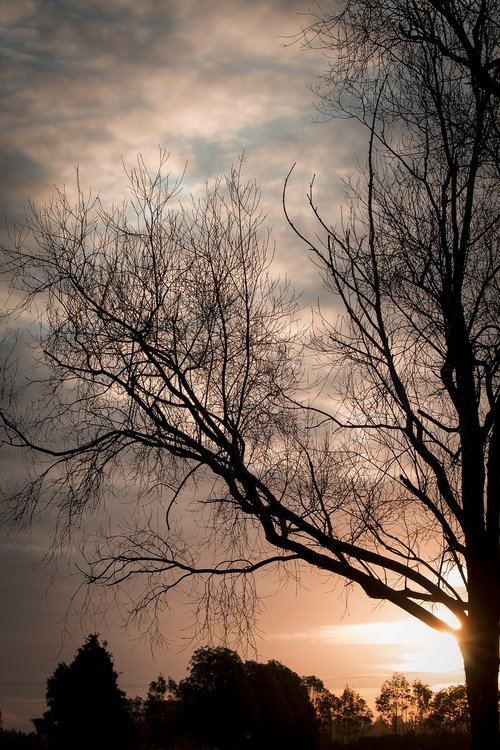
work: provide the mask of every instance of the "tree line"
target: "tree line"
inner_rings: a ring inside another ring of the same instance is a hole
[[[222,646],[198,648],[190,659],[187,676],[178,682],[161,674],[150,682],[146,697],[129,697],[118,687],[118,675],[106,641],[101,642],[97,634],[90,634],[70,664],[60,663],[47,682],[46,698],[47,710],[42,717],[33,719],[39,743],[55,750],[71,747],[75,750],[111,750],[161,748],[220,748],[226,750],[277,750],[322,750],[351,744],[368,733],[405,735],[464,734],[468,731],[469,719],[465,685],[456,685],[434,692],[419,679],[410,683],[402,673],[396,673],[383,683],[375,704],[379,715],[377,722],[366,702],[352,687],[346,686],[339,697],[327,689],[321,679],[315,676],[301,676],[275,659],[262,664],[253,660],[243,661],[235,651]]]

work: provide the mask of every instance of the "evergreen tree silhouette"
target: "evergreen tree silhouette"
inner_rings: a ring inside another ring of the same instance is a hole
[[[69,666],[61,662],[47,682],[46,700],[49,710],[44,714],[43,721],[44,732],[54,746],[59,749],[87,750],[90,746],[94,750],[121,750],[127,746],[131,728],[131,724],[128,714],[125,693],[119,689],[117,682],[118,674],[115,670],[112,657],[107,648],[107,642],[100,643],[98,634],[91,634],[78,650],[74,660]]]

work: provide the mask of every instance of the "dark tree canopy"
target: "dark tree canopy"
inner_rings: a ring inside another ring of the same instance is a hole
[[[284,747],[288,750],[308,750],[315,747],[318,739],[318,727],[315,711],[309,697],[308,691],[301,678],[289,668],[274,659],[264,664],[250,661],[246,665],[249,683],[253,692],[256,713],[252,735],[253,739],[253,747],[268,750],[278,747]]]
[[[429,721],[434,730],[450,733],[458,732],[461,733],[468,731],[470,718],[467,702],[467,695],[465,685],[452,685],[438,691],[433,698]]]
[[[144,705],[141,736],[147,740],[148,745],[169,748],[173,746],[175,736],[179,731],[179,702],[177,698],[177,686],[171,678],[167,680],[161,673],[157,679],[150,682],[146,699]]]
[[[196,650],[189,664],[189,675],[179,683],[175,692],[179,710],[178,728],[181,733],[200,743],[223,748],[248,748],[254,750],[272,750],[278,747],[284,750],[306,750],[315,748],[318,736],[315,712],[301,678],[289,668],[273,659],[265,664],[252,661],[243,662],[237,653],[225,647],[206,647]]]
[[[225,647],[199,648],[190,660],[188,677],[180,681],[177,691],[181,706],[180,715],[181,727],[196,740],[224,748],[243,746],[245,737],[251,733],[253,710],[252,693],[246,678],[245,666],[238,654]]]

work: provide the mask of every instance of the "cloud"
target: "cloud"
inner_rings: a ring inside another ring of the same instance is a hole
[[[9,109],[10,137],[33,157],[59,170],[61,165],[54,157],[66,145],[60,160],[75,164],[75,156],[101,163],[100,154],[89,147],[107,141],[140,151],[145,142],[161,143],[174,152],[177,143],[184,144],[195,138],[228,143],[241,132],[254,126],[258,129],[265,123],[274,123],[274,135],[279,134],[283,122],[297,120],[297,113],[309,111],[312,95],[305,88],[313,73],[312,57],[301,54],[297,46],[284,50],[279,35],[282,27],[299,29],[295,12],[277,12],[269,3],[218,3],[215,8],[197,4],[195,13],[189,3],[169,2],[167,11],[156,3],[111,3],[101,8],[92,3],[53,3],[41,4],[7,29],[4,59],[3,98]],[[289,123],[284,132],[294,130]]]

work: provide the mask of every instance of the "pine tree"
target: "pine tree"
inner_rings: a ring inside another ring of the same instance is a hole
[[[42,720],[34,720],[38,732],[43,725],[43,733],[52,740],[56,748],[79,750],[86,750],[91,747],[95,750],[121,750],[126,747],[130,729],[130,723],[124,691],[119,689],[117,682],[118,674],[114,668],[112,656],[107,649],[107,642],[100,643],[98,634],[90,634],[80,648],[71,664],[60,663],[47,682],[46,698],[48,709]]]

